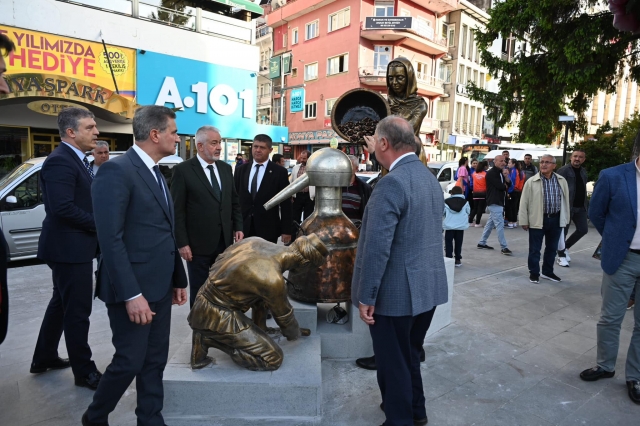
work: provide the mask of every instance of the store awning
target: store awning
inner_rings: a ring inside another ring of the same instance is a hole
[[[229,7],[243,9],[249,11],[252,15],[252,19],[258,16],[262,16],[264,11],[259,5],[249,0],[210,0],[210,1],[221,4],[229,6]]]

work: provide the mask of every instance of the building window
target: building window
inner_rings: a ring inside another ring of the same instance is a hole
[[[314,80],[318,78],[318,63],[316,62],[311,64],[305,65],[304,72],[304,79],[305,81]]]
[[[325,102],[325,116],[331,116],[331,113],[334,105],[337,100],[337,98],[332,98],[334,99],[327,99]]]
[[[417,17],[416,22],[417,26],[415,31],[422,36],[431,40],[433,40],[434,36],[434,32],[431,26],[431,22],[423,17]]]
[[[467,67],[467,70],[466,79],[464,83],[465,85],[472,81],[472,71],[470,67]]]
[[[444,121],[448,121],[449,119],[449,102],[438,102],[437,105],[436,119],[439,120]]]
[[[294,28],[292,31],[292,45],[295,44],[297,44],[299,40],[298,28]]]
[[[327,70],[327,75],[332,75],[340,73],[347,72],[348,70],[348,54],[344,54],[339,56],[333,57],[328,59]]]
[[[464,65],[459,65],[457,80],[458,83],[461,84],[465,84],[465,69]]]
[[[456,105],[455,117],[456,119],[455,123],[454,130],[459,133],[461,130],[461,105],[463,105],[459,102],[457,102]]]
[[[480,73],[479,87],[482,89],[484,89],[485,83],[485,75],[484,73]]]
[[[305,104],[304,119],[316,118],[316,110],[317,104],[316,102],[313,102]]]
[[[390,61],[391,51],[391,46],[374,46],[374,75],[386,75],[387,66]]]
[[[285,48],[287,47],[288,35],[289,34],[285,33],[283,35],[283,43],[282,47]]]
[[[475,50],[474,47],[475,40],[474,35],[474,30],[470,30],[469,33],[469,38],[468,55],[467,57],[470,61],[473,60],[473,54]]]
[[[297,76],[297,68],[292,68],[291,78],[292,76],[292,78],[296,78]]]
[[[394,16],[394,1],[375,1],[374,10],[374,15],[377,17],[390,17]]]
[[[337,30],[345,27],[350,24],[350,8],[347,8],[330,15],[329,16],[329,32]]]
[[[429,75],[427,64],[419,62],[416,62],[415,67],[416,72],[416,76],[418,80],[426,80]]]
[[[447,38],[448,40],[448,46],[451,47],[455,46],[456,45],[455,40],[455,26],[453,25],[449,25]]]
[[[453,70],[452,64],[446,64],[440,63],[439,70],[439,78],[445,83],[451,83],[451,77]]]
[[[466,52],[467,48],[467,27],[468,26],[464,25],[462,27],[462,35],[463,39],[462,41],[461,56],[464,57],[465,57]]]
[[[473,72],[473,81],[474,85],[478,86],[478,72],[479,71],[475,70]]]
[[[305,39],[307,40],[312,39],[318,36],[319,30],[319,22],[317,19],[316,21],[306,24],[306,35]]]

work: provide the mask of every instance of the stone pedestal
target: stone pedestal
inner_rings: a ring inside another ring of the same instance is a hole
[[[227,354],[214,349],[209,349],[209,355],[216,359],[216,364],[200,370],[191,370],[189,362],[191,347],[191,335],[187,336],[180,348],[168,363],[164,376],[165,403],[163,414],[168,423],[176,426],[214,424],[223,418],[235,425],[253,425],[255,420],[262,424],[285,426],[317,423],[321,419],[322,391],[321,358],[332,359],[352,359],[374,355],[368,326],[361,321],[357,309],[350,304],[342,303],[349,316],[348,324],[340,325],[327,323],[326,314],[335,304],[308,304],[290,300],[300,327],[311,329],[311,336],[291,342],[280,336],[278,343],[284,351],[284,361],[279,370],[272,372],[253,372],[235,365]],[[453,289],[454,260],[445,258],[449,292],[449,303],[438,306],[427,336],[435,333],[450,324]],[[277,327],[271,319],[268,326]]]

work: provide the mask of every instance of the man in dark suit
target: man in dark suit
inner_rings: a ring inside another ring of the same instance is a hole
[[[242,224],[242,215],[236,190],[234,184],[231,166],[220,160],[221,146],[221,135],[217,128],[210,126],[204,126],[197,130],[195,137],[197,150],[197,155],[175,167],[173,172],[171,192],[174,201],[176,225],[176,237],[181,257],[186,260],[189,274],[190,298],[190,306],[192,307],[199,289],[208,278],[210,268],[217,256],[235,241],[239,241],[243,239]]]
[[[168,357],[172,303],[181,305],[186,302],[186,276],[178,250],[174,230],[174,214],[172,197],[157,164],[160,159],[175,152],[175,143],[179,141],[174,111],[162,106],[144,106],[135,111],[133,126],[135,144],[125,154],[103,164],[93,184],[95,220],[101,252],[96,290],[98,296],[106,305],[112,331],[115,354],[102,379],[91,404],[82,417],[82,426],[107,425],[108,417],[132,381],[136,379],[137,401],[136,417],[138,426],[163,426],[164,422],[161,412],[163,404],[163,389],[162,376]]]
[[[448,288],[443,256],[441,221],[444,206],[441,189],[434,175],[424,166],[416,155],[413,128],[405,119],[397,116],[389,116],[379,122],[374,137],[376,158],[389,172],[376,186],[366,207],[359,238],[352,285],[352,302],[359,311],[361,319],[370,326],[377,369],[377,377],[383,400],[381,406],[386,416],[385,426],[402,426],[423,425],[428,423],[420,369],[420,351],[437,305],[446,303],[448,299]]]
[[[260,134],[254,137],[252,148],[253,161],[236,167],[234,178],[237,192],[239,196],[243,219],[243,230],[246,237],[257,236],[276,244],[278,237],[282,238],[283,243],[287,244],[291,241],[292,223],[292,211],[290,198],[280,203],[279,208],[266,211],[263,206],[269,200],[289,185],[287,169],[269,161],[269,154],[272,150],[272,140],[268,135]]]
[[[93,176],[85,152],[94,148],[99,133],[92,113],[82,108],[67,108],[58,115],[58,127],[62,141],[44,162],[40,176],[46,215],[42,227],[38,248],[38,258],[44,260],[52,270],[53,294],[44,316],[33,357],[30,373],[42,373],[48,370],[72,367],[76,385],[96,389],[100,380],[101,375],[92,359],[92,353],[88,343],[89,319],[92,308],[93,274],[93,260],[96,256],[98,246],[91,197],[91,187]],[[58,357],[58,344],[64,330],[69,361]]]

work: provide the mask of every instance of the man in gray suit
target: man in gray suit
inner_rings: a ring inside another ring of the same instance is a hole
[[[405,120],[397,116],[389,116],[378,123],[374,137],[376,159],[390,172],[379,181],[365,209],[358,247],[352,284],[352,303],[359,309],[361,319],[369,325],[377,364],[377,377],[383,400],[381,406],[386,416],[385,426],[408,426],[427,424],[427,418],[420,369],[420,351],[437,305],[447,303],[448,291],[442,244],[442,214],[444,207],[441,188],[432,173],[423,165],[415,154],[415,144],[412,126]]]
[[[92,185],[94,214],[102,257],[98,266],[96,294],[106,305],[112,331],[115,354],[103,376],[91,404],[82,417],[82,426],[108,426],[108,417],[132,381],[136,378],[137,404],[136,413],[138,426],[163,426],[164,422],[161,412],[163,405],[163,389],[162,376],[168,357],[172,304],[183,305],[186,301],[186,276],[176,243],[173,202],[167,185],[157,164],[162,158],[175,152],[175,143],[179,141],[174,111],[162,106],[144,106],[136,111],[133,120],[135,143],[125,154],[103,164]]]

